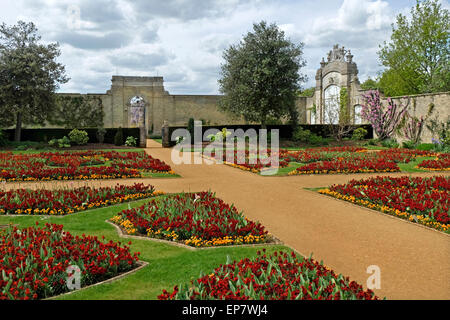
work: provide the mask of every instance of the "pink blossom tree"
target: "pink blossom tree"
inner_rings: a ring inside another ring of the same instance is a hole
[[[362,104],[361,115],[363,119],[369,122],[380,140],[391,138],[394,133],[398,128],[405,116],[409,105],[409,99],[406,105],[398,105],[390,98],[387,99],[387,106],[383,105],[380,98],[380,94],[378,90],[373,90],[363,95],[364,102]]]

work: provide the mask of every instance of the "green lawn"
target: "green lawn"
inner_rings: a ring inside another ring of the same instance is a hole
[[[124,299],[156,299],[163,289],[170,289],[177,285],[186,283],[199,277],[201,271],[208,274],[220,265],[226,263],[228,255],[231,260],[239,260],[246,257],[255,257],[257,251],[263,247],[226,247],[195,251],[147,240],[133,240],[131,246],[132,252],[141,252],[140,259],[149,262],[148,266],[135,273],[117,281],[80,291],[59,299],[109,299],[113,300]],[[75,235],[88,234],[100,237],[104,236],[106,241],[110,240],[128,243],[131,239],[124,239],[119,237],[114,227],[104,222],[129,206],[134,207],[141,205],[149,200],[140,200],[135,202],[104,208],[87,211],[61,217],[48,218],[37,216],[20,216],[14,217],[0,216],[0,224],[6,224],[10,223],[17,224],[22,227],[33,226],[37,220],[40,224],[49,223],[63,224],[65,229]],[[277,250],[289,248],[279,245],[274,246],[266,246],[267,250],[271,252]]]

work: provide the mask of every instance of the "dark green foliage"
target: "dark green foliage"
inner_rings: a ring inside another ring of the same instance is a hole
[[[124,144],[124,138],[123,129],[120,127],[117,131],[114,138],[114,144],[117,146],[123,146]]]
[[[22,124],[43,125],[55,108],[55,92],[61,83],[67,82],[64,66],[56,61],[60,54],[58,43],[44,44],[39,43],[41,39],[34,24],[19,21],[17,25],[11,26],[4,24],[0,25],[0,120],[3,126],[10,126],[15,124],[15,141],[21,141]]]
[[[98,128],[96,133],[97,141],[100,143],[104,143],[105,137],[105,135],[107,131],[105,128],[101,127],[99,128]]]
[[[403,142],[402,143],[402,147],[408,149],[415,149],[417,145],[414,141],[405,141]]]
[[[285,34],[274,24],[269,25],[264,21],[253,25],[253,32],[249,32],[237,45],[230,46],[223,54],[225,62],[221,67],[221,77],[219,81],[220,91],[224,96],[220,102],[222,109],[239,118],[243,117],[246,121],[261,123],[264,128],[269,118],[281,118],[285,116],[294,116],[295,103],[300,87],[301,82],[305,81],[306,77],[300,74],[299,70],[307,64],[302,58],[303,52],[303,42],[297,45],[285,38]]]
[[[57,96],[56,101],[56,107],[49,120],[50,123],[55,125],[62,126],[66,128],[89,128],[102,127],[104,115],[101,98],[87,95],[83,96]]]
[[[382,146],[388,148],[398,148],[400,146],[398,142],[394,139],[386,139],[381,142]]]
[[[0,130],[0,147],[4,147],[8,145],[8,139],[4,131],[2,130]]]

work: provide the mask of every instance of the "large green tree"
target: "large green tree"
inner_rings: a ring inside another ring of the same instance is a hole
[[[253,32],[249,32],[238,44],[232,45],[225,51],[223,56],[225,61],[221,68],[220,91],[224,94],[221,105],[224,110],[251,122],[258,122],[265,126],[268,119],[279,119],[283,117],[289,117],[294,118],[298,116],[295,107],[295,102],[302,83],[307,78],[299,72],[306,64],[303,58],[303,43],[296,45],[285,37],[285,33],[278,28],[276,24],[268,24],[264,21],[253,25]],[[292,119],[294,123],[298,120]]]
[[[442,7],[438,0],[428,0],[424,1],[417,1],[416,5],[411,9],[411,14],[409,18],[402,14],[398,15],[396,22],[392,27],[391,41],[382,45],[378,54],[381,62],[386,68],[380,79],[380,85],[385,95],[392,96],[446,91],[450,91],[450,45],[449,41],[450,19],[448,10]]]
[[[55,107],[55,92],[61,83],[66,83],[68,79],[65,74],[65,67],[55,60],[60,56],[59,44],[55,43],[46,44],[40,43],[41,38],[36,27],[32,22],[28,23],[21,21],[12,27],[5,24],[0,25],[0,119],[3,126],[10,126],[15,124],[15,141],[21,141],[21,131],[23,124],[34,124],[43,125]]]

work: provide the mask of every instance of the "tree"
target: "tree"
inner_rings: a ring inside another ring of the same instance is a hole
[[[380,84],[385,94],[389,96],[395,96],[424,93],[446,91],[450,91],[450,47],[449,40],[450,20],[449,11],[441,6],[438,0],[426,0],[421,2],[417,0],[416,4],[411,10],[411,20],[402,14],[397,16],[396,26],[393,23],[390,43],[385,42],[378,53],[381,64],[387,68],[383,73],[380,80]]]
[[[286,38],[284,33],[274,24],[269,25],[264,21],[253,25],[253,32],[249,32],[237,45],[230,46],[223,54],[225,62],[221,67],[220,91],[225,95],[220,103],[222,109],[238,117],[244,117],[245,121],[261,123],[264,128],[269,118],[296,117],[295,106],[295,101],[300,88],[300,83],[306,80],[305,76],[300,74],[299,70],[307,64],[302,57],[304,44],[296,45]],[[292,119],[295,123],[298,119]]]
[[[369,90],[378,90],[380,87],[380,83],[376,80],[369,78],[361,84],[361,89],[368,91]]]
[[[32,22],[28,23],[19,20],[18,24],[10,27],[3,23],[0,27],[0,103],[1,119],[4,125],[9,126],[15,124],[15,140],[20,142],[22,124],[36,124],[43,125],[55,107],[55,92],[61,83],[65,83],[69,80],[65,75],[65,67],[61,64],[56,62],[56,58],[60,55],[59,44],[53,43],[47,45],[38,43],[41,39],[35,26]]]
[[[89,96],[83,96],[56,96],[56,106],[54,112],[50,115],[49,120],[50,123],[72,129],[77,128],[92,128],[103,127],[103,123],[104,113],[102,107],[102,103],[101,98]]]
[[[387,106],[384,106],[381,102],[379,91],[370,91],[363,96],[364,101],[362,104],[361,114],[363,119],[367,120],[372,126],[379,139],[384,140],[391,138],[397,129],[398,130],[406,114],[409,104],[409,99],[406,105],[398,105],[390,98],[387,99]]]
[[[344,87],[340,89],[339,99],[335,102],[339,104],[339,109],[330,107],[325,109],[326,117],[330,125],[330,133],[333,138],[338,141],[341,142],[345,136],[349,135],[353,130],[351,123],[349,108],[350,100],[347,88]]]

